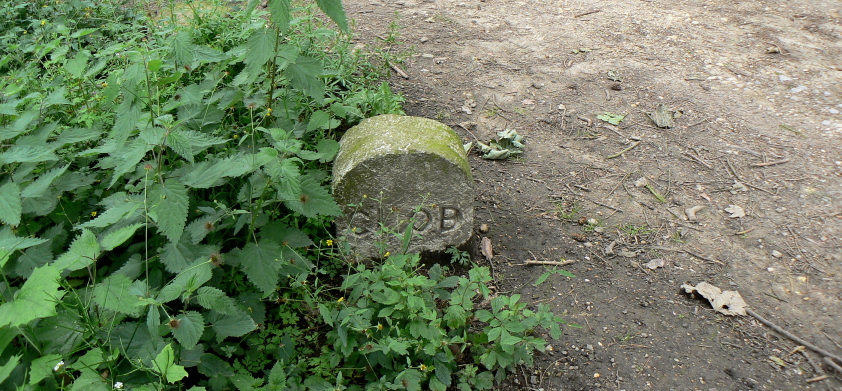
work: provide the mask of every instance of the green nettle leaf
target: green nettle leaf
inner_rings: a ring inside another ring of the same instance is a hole
[[[274,31],[266,28],[260,28],[253,32],[246,44],[247,51],[244,61],[251,69],[255,69],[261,67],[269,61],[273,57],[275,43],[277,36]]]
[[[187,188],[175,179],[167,179],[163,186],[157,184],[150,190],[149,201],[152,205],[150,209],[150,216],[157,224],[160,232],[166,236],[172,242],[178,242],[182,235],[186,224],[189,202]]]
[[[18,185],[10,181],[0,187],[0,221],[11,226],[17,226],[20,222],[22,209],[21,202],[21,193]]]
[[[139,315],[144,306],[143,302],[139,300],[139,296],[132,295],[129,291],[132,286],[132,280],[121,274],[112,274],[101,282],[95,286],[93,302],[103,308],[117,312],[127,314],[135,317]]]
[[[189,142],[186,137],[177,130],[172,130],[167,136],[166,142],[167,146],[190,163],[194,163],[194,157],[191,146]]]
[[[209,320],[216,335],[217,341],[221,341],[228,337],[240,337],[252,331],[257,328],[257,326],[253,319],[245,312],[239,309],[235,314],[229,315],[211,315],[214,317]]]
[[[29,384],[31,385],[35,385],[48,376],[51,376],[55,365],[61,360],[61,355],[57,354],[47,354],[31,361],[30,367]]]
[[[35,269],[17,293],[12,301],[0,305],[0,327],[6,326],[17,327],[28,323],[33,320],[56,315],[56,305],[65,292],[58,289],[61,269],[54,266],[45,266]]]
[[[315,0],[320,9],[329,17],[344,31],[348,31],[348,27],[345,10],[344,9],[341,0]]]
[[[311,175],[305,175],[300,178],[300,193],[297,199],[293,199],[285,201],[285,205],[294,211],[311,218],[321,215],[330,216],[337,216],[341,214],[341,210],[327,189],[322,186],[316,178]]]
[[[16,145],[18,144],[12,146],[0,155],[0,164],[23,163],[33,163],[58,160],[58,156],[54,152],[54,148],[48,145]]]
[[[316,149],[320,155],[319,160],[320,162],[325,163],[332,161],[338,152],[340,147],[339,142],[331,139],[323,139],[317,144]]]
[[[94,219],[79,225],[79,228],[103,228],[108,227],[122,220],[127,217],[133,217],[142,205],[139,203],[133,202],[129,199],[124,202],[119,203],[100,214]]]
[[[293,87],[304,92],[311,97],[315,99],[323,99],[325,95],[325,90],[323,82],[319,76],[324,72],[321,62],[317,59],[301,55],[297,58],[294,63],[290,63],[285,70],[285,74],[290,80]]]
[[[238,310],[235,301],[229,297],[221,290],[217,288],[205,286],[198,289],[197,294],[197,300],[201,306],[207,309],[215,311],[221,314],[232,315],[236,314]]]
[[[175,273],[179,273],[183,271],[193,263],[200,257],[210,255],[210,251],[206,246],[196,245],[183,235],[181,239],[178,243],[170,242],[165,245],[161,254],[161,260],[168,272]]]
[[[72,59],[66,62],[64,68],[69,74],[75,78],[81,77],[85,70],[88,61],[90,57],[90,52],[85,51],[81,51]]]
[[[281,32],[284,32],[288,29],[290,20],[290,0],[268,0],[268,7],[270,11],[270,20],[278,27]]]
[[[34,119],[38,117],[39,111],[37,110],[31,110],[21,114],[18,119],[13,122],[11,126],[0,128],[0,141],[11,139],[31,129],[27,127]],[[13,113],[9,115],[15,115]]]
[[[211,262],[199,259],[180,273],[169,283],[161,290],[156,299],[159,303],[165,303],[174,300],[179,296],[186,291],[191,292],[198,289],[212,277]]]
[[[183,348],[188,349],[193,349],[201,338],[204,330],[204,320],[201,314],[195,311],[188,311],[179,315],[169,322],[173,335]]]
[[[131,133],[136,127],[138,121],[141,115],[141,105],[136,103],[134,99],[126,96],[122,103],[117,108],[115,115],[115,122],[110,136],[119,144],[123,143],[129,137]]]
[[[96,261],[100,248],[95,235],[87,229],[83,229],[81,234],[75,239],[68,250],[57,259],[53,265],[61,270],[75,271],[86,267]]]
[[[266,295],[274,291],[280,277],[279,272],[282,265],[281,259],[282,255],[282,249],[277,243],[267,240],[261,240],[259,244],[249,243],[243,249],[240,257],[243,270],[250,281],[262,291]]]
[[[11,373],[17,366],[20,362],[21,355],[16,355],[10,357],[8,361],[0,367],[0,382],[5,381]]]
[[[152,363],[153,365],[153,370],[161,375],[168,383],[174,383],[188,376],[188,375],[183,366],[177,365],[175,363],[175,354],[172,348],[171,344],[167,344],[155,358]]]
[[[21,191],[21,197],[26,198],[35,198],[43,196],[46,192],[51,184],[66,171],[70,164],[67,164],[62,167],[51,170],[44,174],[43,174]]]

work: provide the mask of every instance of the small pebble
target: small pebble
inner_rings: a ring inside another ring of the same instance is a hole
[[[777,250],[772,250],[771,255],[776,258],[780,258],[784,255],[782,253]]]
[[[488,224],[481,224],[480,228],[479,229],[481,233],[487,233],[489,231],[489,227]]]

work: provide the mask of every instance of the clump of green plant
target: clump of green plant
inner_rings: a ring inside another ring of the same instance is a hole
[[[577,217],[581,212],[583,208],[580,203],[579,203],[574,200],[563,200],[555,204],[556,212],[559,217],[563,220],[570,222],[577,221]]]
[[[326,335],[341,369],[340,377],[347,378],[363,377],[369,389],[422,389],[443,390],[453,386],[463,389],[491,389],[494,379],[501,380],[517,365],[531,365],[533,350],[543,350],[546,342],[535,334],[539,326],[547,327],[553,338],[559,338],[561,319],[551,313],[546,305],[539,305],[537,311],[531,311],[518,295],[506,296],[492,296],[487,284],[492,280],[486,267],[472,267],[467,277],[447,276],[444,268],[437,264],[430,268],[426,276],[419,273],[420,263],[418,254],[396,254],[388,257],[382,264],[369,266],[360,263],[345,280],[340,289],[347,293],[334,303],[322,303],[319,308],[323,321],[333,328]]]
[[[402,112],[402,99],[379,80],[385,69],[350,49],[344,12],[338,0],[298,6],[284,0],[269,0],[267,14],[253,0],[243,9],[150,20],[152,2],[141,10],[125,4],[84,0],[10,1],[0,4],[0,273],[0,388],[31,390],[302,389],[344,388],[362,389],[381,380],[367,377],[374,367],[406,377],[446,356],[389,350],[372,363],[364,352],[349,350],[349,341],[363,341],[350,326],[364,324],[366,309],[379,308],[368,320],[382,322],[379,311],[391,305],[393,324],[404,326],[419,309],[453,323],[441,339],[465,339],[466,367],[451,367],[454,377],[473,387],[485,387],[491,371],[498,379],[533,350],[532,327],[506,332],[523,340],[501,339],[472,309],[485,275],[450,278],[429,302],[419,288],[451,277],[419,277],[413,256],[396,257],[392,276],[343,259],[343,243],[334,243],[331,223],[340,210],[326,186],[341,133],[367,116]],[[534,318],[550,320],[548,311],[534,313],[509,298],[510,317],[529,326]],[[410,328],[389,335],[410,346],[437,350]],[[385,286],[407,300],[384,303],[352,292],[357,288],[388,295]],[[449,316],[445,306],[463,284],[469,287],[458,307],[466,311]],[[316,15],[319,9],[340,27],[338,32]],[[499,350],[502,358],[474,360]],[[418,385],[432,382],[419,375]]]

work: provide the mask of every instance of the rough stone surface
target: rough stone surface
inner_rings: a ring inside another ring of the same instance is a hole
[[[333,167],[333,193],[344,213],[337,221],[337,234],[346,236],[357,255],[364,257],[380,257],[387,251],[394,253],[402,249],[401,241],[386,230],[403,234],[411,220],[414,234],[409,244],[409,251],[441,251],[450,246],[461,245],[470,238],[473,222],[473,191],[471,171],[460,138],[447,126],[431,119],[392,115],[383,115],[367,119],[347,131],[340,142],[340,149]],[[382,229],[381,222],[388,230]]]

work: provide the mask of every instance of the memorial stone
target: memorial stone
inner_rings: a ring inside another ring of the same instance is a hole
[[[337,233],[347,239],[358,256],[366,258],[383,256],[387,250],[392,253],[402,250],[402,241],[392,233],[403,234],[411,222],[413,235],[408,248],[410,252],[442,251],[449,247],[463,244],[470,238],[473,224],[473,183],[469,164],[460,139],[450,127],[436,121],[424,118],[394,115],[382,115],[366,119],[347,131],[340,141],[340,149],[334,163],[332,187],[335,199],[343,209],[343,215],[337,219]]]

